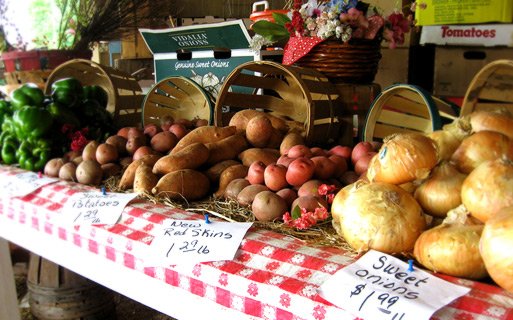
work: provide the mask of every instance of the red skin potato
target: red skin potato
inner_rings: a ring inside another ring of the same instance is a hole
[[[312,154],[312,157],[317,156],[327,156],[328,154],[329,153],[325,150],[319,147],[311,147],[310,150]]]
[[[316,208],[318,208],[323,207],[327,209],[328,207],[326,200],[318,196],[307,195],[305,196],[300,196],[295,200],[294,201],[291,206],[291,210],[295,210],[293,209],[297,206],[299,206],[299,208],[304,208],[309,212],[314,212]]]
[[[361,141],[354,146],[351,156],[351,160],[353,165],[357,162],[360,157],[370,152],[374,151],[374,147],[370,142],[366,141]]]
[[[298,196],[297,192],[294,190],[290,188],[285,188],[276,192],[276,194],[283,198],[286,201],[287,207],[291,207],[291,206],[293,202]]]
[[[151,139],[154,136],[158,133],[162,131],[162,129],[155,124],[153,123],[149,123],[151,124],[147,124],[144,126],[144,130],[143,133]]]
[[[366,173],[367,170],[370,162],[373,157],[378,153],[375,152],[370,152],[366,154],[361,156],[357,161],[354,166],[354,170],[357,175],[361,175],[365,173]]]
[[[170,151],[175,146],[178,141],[178,138],[171,132],[167,131],[163,131],[156,134],[151,138],[150,143],[151,147],[156,151],[161,153],[165,153]]]
[[[290,166],[289,165],[294,159],[289,157],[286,155],[282,155],[278,158],[277,163],[277,164],[284,165],[286,167]]]
[[[300,186],[297,192],[298,197],[306,196],[309,195],[313,196],[317,196],[319,195],[318,190],[320,185],[324,184],[324,182],[320,180],[316,179],[312,179],[314,180],[309,180]]]
[[[338,178],[339,177],[345,172],[348,170],[348,163],[346,159],[342,157],[335,154],[329,156],[330,160],[335,163],[335,166],[334,177]]]
[[[248,170],[247,180],[252,184],[264,184],[264,172],[266,168],[266,165],[261,161],[254,161],[250,166]]]
[[[170,126],[168,131],[172,132],[178,139],[179,140],[183,138],[189,131],[183,124],[177,123],[175,123]]]
[[[336,164],[327,157],[325,156],[316,156],[309,159],[313,161],[315,165],[314,176],[315,177],[322,180],[326,180],[330,178],[334,177],[335,170],[336,168]]]
[[[331,155],[337,155],[346,159],[346,160],[350,160],[353,148],[348,146],[338,145],[337,145],[333,147],[327,152]]]
[[[290,163],[287,169],[286,178],[287,182],[291,185],[297,187],[301,186],[304,183],[312,178],[314,174],[315,170],[315,165],[313,161],[305,157],[299,157]]]
[[[295,159],[301,157],[311,158],[312,157],[312,153],[310,149],[310,148],[305,145],[293,145],[288,151],[286,155],[291,158]]]
[[[264,174],[264,180],[265,184],[270,190],[274,191],[278,191],[288,186],[288,183],[286,179],[287,167],[277,164],[273,164],[268,165],[265,169]]]

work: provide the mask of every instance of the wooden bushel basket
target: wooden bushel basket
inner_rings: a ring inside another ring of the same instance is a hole
[[[113,320],[117,318],[112,291],[100,285],[66,269],[35,254],[31,254],[27,282],[29,293],[29,303],[31,312],[38,320]]]
[[[491,111],[496,110],[506,109],[513,112],[513,60],[500,59],[490,63],[484,66],[474,77],[467,90],[462,104],[461,115],[466,115],[477,110],[487,110]]]
[[[51,87],[52,83],[62,78],[73,77],[80,81],[84,85],[97,85],[102,87],[108,94],[108,101],[107,110],[112,113],[114,122],[118,127],[138,125],[141,121],[143,95],[141,87],[135,78],[124,72],[89,60],[79,59],[74,59],[60,65],[52,71],[47,81],[45,89],[45,94],[51,94]]]
[[[362,140],[365,141],[380,141],[387,136],[395,133],[408,132],[418,132],[429,133],[441,129],[443,125],[450,122],[458,117],[458,112],[457,107],[430,94],[418,86],[403,84],[397,84],[385,88],[376,98],[373,102],[367,115],[364,126]]]
[[[160,125],[162,120],[164,120],[166,116],[170,116],[175,120],[182,118],[187,120],[200,119],[208,120],[209,124],[213,124],[213,114],[214,98],[204,89],[192,80],[181,76],[175,76],[166,78],[160,81],[151,88],[144,99],[143,106],[143,126],[149,123],[153,123]]]
[[[342,112],[341,108],[337,108],[337,101],[339,94],[336,87],[322,74],[312,69],[290,66],[286,66],[270,61],[252,61],[240,65],[229,74],[220,90],[214,109],[215,126],[227,126],[233,113],[245,109],[256,109],[270,113],[283,119],[292,127],[298,127],[303,130],[306,143],[310,145],[327,145],[336,141],[339,135],[341,122],[340,117]]]

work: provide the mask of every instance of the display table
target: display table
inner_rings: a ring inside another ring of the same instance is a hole
[[[159,311],[180,319],[254,319],[258,318],[283,320],[292,319],[360,319],[326,301],[318,295],[317,290],[321,284],[339,269],[354,261],[349,254],[338,248],[317,248],[285,235],[252,227],[243,240],[234,260],[190,265],[177,265],[164,267],[148,265],[149,246],[154,236],[154,230],[165,218],[188,219],[203,219],[202,215],[176,209],[142,200],[133,200],[124,210],[119,223],[114,225],[65,227],[56,225],[54,220],[69,196],[78,191],[91,190],[88,186],[60,181],[43,187],[28,195],[20,198],[2,198],[0,208],[0,236],[88,278]],[[436,312],[432,319],[513,319],[513,295],[495,286],[443,276],[444,279],[471,288],[471,292]],[[23,171],[0,165],[0,178]],[[7,289],[3,284],[0,291]]]

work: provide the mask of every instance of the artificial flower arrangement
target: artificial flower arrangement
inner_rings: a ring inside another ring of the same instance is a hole
[[[264,46],[270,46],[278,42],[286,41],[287,43],[284,49],[284,64],[291,64],[307,53],[318,44],[328,39],[338,39],[345,44],[352,39],[383,40],[389,43],[389,48],[395,48],[398,44],[402,44],[412,25],[413,19],[411,14],[405,15],[402,11],[396,10],[385,18],[379,9],[359,0],[309,0],[305,2],[301,0],[294,0],[292,8],[287,14],[273,13],[273,21],[261,20],[254,23],[252,29],[255,33],[250,45],[253,50],[259,50]]]

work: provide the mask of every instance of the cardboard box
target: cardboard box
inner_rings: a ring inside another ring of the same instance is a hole
[[[195,25],[157,30],[145,29],[140,29],[142,36],[153,55],[154,59],[155,80],[158,82],[170,76],[183,76],[193,79],[216,98],[225,79],[238,65],[250,61],[262,59],[262,55],[249,49],[250,37],[242,20],[234,20],[219,23]]]
[[[378,70],[374,82],[378,84],[383,88],[385,88],[396,83],[407,83],[408,81],[409,48],[397,48],[393,49],[383,48],[381,50],[382,57],[379,63]]]
[[[467,46],[483,46],[487,47],[496,46],[506,46],[513,47],[513,24],[489,24],[485,25],[451,25],[427,26],[422,28],[420,40],[420,44],[452,45]]]
[[[467,0],[446,0],[442,1],[436,0],[422,0],[417,3],[417,9],[415,12],[415,17],[418,25],[422,26],[431,25],[458,24],[494,23],[509,23],[513,22],[513,1],[509,0],[489,0],[485,1]]]
[[[437,47],[435,50],[435,63],[434,70],[433,95],[444,97],[463,97],[475,75],[486,65],[494,60],[503,59],[511,59],[513,56],[513,48],[487,48],[465,47]]]

